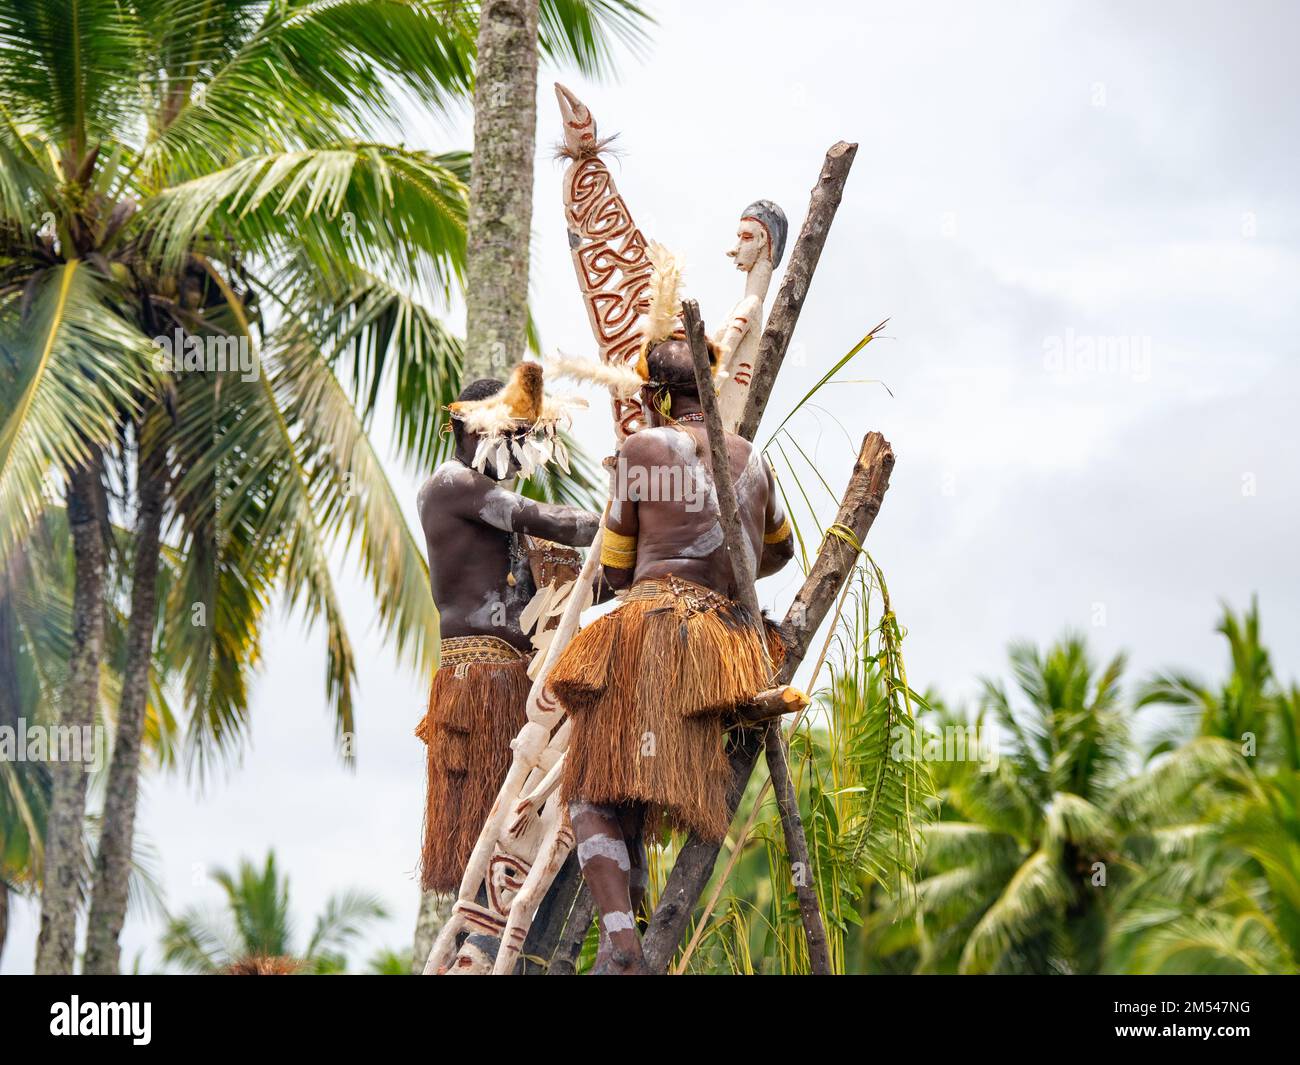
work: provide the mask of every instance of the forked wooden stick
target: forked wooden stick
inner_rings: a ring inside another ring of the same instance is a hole
[[[761,639],[765,639],[755,584],[754,566],[744,548],[737,501],[730,472],[727,444],[718,408],[702,320],[695,300],[685,300],[681,309],[694,364],[695,376],[711,453],[714,482],[726,549],[731,565],[734,586]],[[831,975],[831,969],[825,929],[811,874],[812,869],[796,794],[790,777],[784,737],[778,720],[764,727],[767,762],[779,809],[813,974]]]
[[[788,683],[800,666],[812,640],[850,574],[882,503],[895,462],[892,448],[879,432],[866,435],[836,517],[836,525],[848,536],[827,536],[781,627],[786,643],[786,658],[780,680]],[[697,903],[714,871],[721,845],[692,835],[679,853],[642,942],[647,964],[656,972],[664,972],[681,943]],[[729,795],[731,813],[734,818],[760,750],[761,731],[746,729],[737,732],[730,756],[732,779]]]

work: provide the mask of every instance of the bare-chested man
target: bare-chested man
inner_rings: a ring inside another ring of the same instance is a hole
[[[428,746],[428,785],[422,858],[423,889],[454,894],[459,888],[464,868],[510,765],[512,741],[526,721],[525,706],[531,683],[526,673],[531,642],[520,626],[520,614],[536,591],[523,535],[571,546],[591,544],[600,516],[572,507],[535,502],[505,488],[499,482],[520,472],[513,455],[503,470],[488,460],[485,474],[472,467],[481,438],[454,414],[455,456],[437,468],[419,491],[418,508],[427,543],[432,595],[440,613],[441,665],[433,681],[427,713],[416,733]],[[502,392],[503,382],[484,379],[468,385],[457,402],[477,403]],[[526,418],[515,436],[528,431]]]
[[[583,873],[601,915],[601,945],[594,973],[633,974],[646,971],[635,920],[647,882],[643,829],[668,825],[720,841],[728,828],[728,768],[723,735],[725,717],[768,685],[775,675],[774,648],[738,603],[713,486],[711,458],[688,344],[672,338],[651,347],[646,360],[650,380],[642,395],[650,426],[626,439],[617,457],[615,486],[601,557],[606,581],[625,592],[623,606],[581,631],[550,673],[550,685],[573,719],[562,794],[568,802]],[[742,438],[728,433],[727,444],[746,550],[759,577],[778,571],[793,555],[790,527],[777,498],[772,473],[757,449]]]

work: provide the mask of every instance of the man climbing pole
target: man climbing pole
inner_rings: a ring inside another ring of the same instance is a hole
[[[635,917],[647,881],[643,832],[670,827],[720,841],[729,824],[724,726],[727,716],[773,682],[781,647],[740,604],[723,535],[692,355],[675,322],[676,276],[670,263],[657,262],[640,372],[647,380],[641,395],[649,426],[627,438],[619,452],[601,556],[605,578],[612,587],[627,590],[621,607],[580,632],[552,669],[548,684],[573,721],[561,792],[569,806],[581,867],[600,915],[601,948],[593,974],[646,973]],[[757,577],[778,571],[793,557],[791,530],[776,495],[772,474],[758,450],[741,437],[727,434],[728,463],[735,489],[744,544]]]

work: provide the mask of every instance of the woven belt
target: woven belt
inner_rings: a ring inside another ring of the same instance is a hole
[[[735,606],[726,596],[700,585],[670,575],[664,578],[654,578],[637,582],[622,599],[623,603],[656,599],[668,593],[679,600],[689,615]]]
[[[446,638],[441,641],[440,662],[442,668],[457,667],[458,675],[464,675],[461,667],[472,664],[508,664],[525,660],[527,654],[503,639],[494,636],[476,635],[470,636]]]

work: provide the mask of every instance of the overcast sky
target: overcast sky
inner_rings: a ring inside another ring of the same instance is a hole
[[[838,493],[863,433],[881,430],[899,458],[869,549],[888,575],[913,685],[970,701],[979,676],[1001,673],[1009,640],[1048,641],[1070,626],[1085,632],[1098,656],[1131,651],[1130,680],[1170,664],[1218,678],[1227,656],[1213,629],[1222,600],[1241,608],[1259,593],[1266,640],[1284,677],[1300,675],[1300,569],[1295,560],[1300,501],[1295,419],[1300,387],[1300,203],[1296,188],[1300,101],[1290,49],[1300,33],[1300,15],[1287,3],[806,3],[650,3],[660,21],[645,57],[626,60],[616,84],[562,77],[594,111],[602,134],[620,133],[616,178],[642,229],[686,258],[686,289],[714,325],[741,295],[743,280],[725,257],[741,207],[760,196],[778,201],[790,216],[792,245],[825,149],[841,138],[861,147],[800,322],[794,352],[768,409],[784,412],[877,321],[889,316],[888,338],[872,344],[792,429]],[[360,664],[358,772],[339,768],[323,693],[323,638],[289,617],[271,627],[254,693],[252,744],[243,765],[200,795],[178,778],[147,780],[140,823],[174,910],[218,901],[206,870],[275,851],[289,875],[301,940],[331,893],[354,887],[376,892],[394,912],[366,948],[410,944],[423,780],[421,744],[412,736],[428,681],[393,661],[364,588],[340,567]],[[587,356],[593,351],[563,234],[553,71],[541,75],[532,267],[533,306],[547,347]],[[3,971],[31,971],[37,917],[34,905],[16,904]],[[407,143],[436,150],[470,146],[470,119],[455,123],[413,118]],[[160,920],[136,914],[125,931],[124,959],[156,968]],[[610,451],[609,416],[598,402],[579,424],[580,439],[597,456]],[[793,572],[760,585],[763,604],[783,612],[799,579]],[[411,508],[423,473],[388,465]]]

